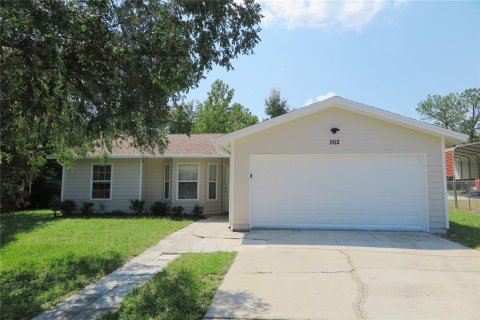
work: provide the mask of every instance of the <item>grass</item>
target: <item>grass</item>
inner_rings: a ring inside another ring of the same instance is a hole
[[[462,244],[463,245],[480,251],[480,214],[473,212],[464,210],[450,209],[449,215],[450,217],[450,228],[447,235],[449,239]]]
[[[469,202],[467,198],[463,197],[459,197],[457,200],[459,210],[469,211],[469,209],[471,206],[471,211],[475,212],[480,213],[480,199],[476,198],[471,198],[470,201],[470,207],[469,206]],[[455,210],[455,204],[454,200],[449,200],[449,206],[450,210]]]
[[[218,252],[214,253],[194,253],[184,254],[172,262],[160,273],[142,287],[136,289],[123,301],[119,310],[102,318],[107,320],[130,319],[202,319],[213,299],[214,295],[235,257],[236,253],[226,252]]]
[[[1,215],[0,232],[1,236],[0,255],[1,259],[0,270],[0,319],[27,319],[52,306],[70,294],[116,269],[130,257],[137,255],[167,235],[189,224],[190,220],[169,218],[99,217],[83,218],[79,217],[65,218],[53,218],[51,210],[36,210]]]

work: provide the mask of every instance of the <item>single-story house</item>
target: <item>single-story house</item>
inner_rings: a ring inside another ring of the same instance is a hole
[[[339,97],[332,97],[267,121],[224,135],[170,135],[168,148],[163,154],[145,155],[128,146],[114,150],[107,165],[93,159],[78,159],[71,170],[64,170],[62,185],[62,199],[87,200],[106,204],[110,209],[128,210],[129,199],[144,199],[147,207],[155,200],[167,201],[171,206],[181,205],[190,211],[196,203],[203,205],[205,214],[228,212],[230,227],[234,230],[248,230],[254,228],[304,228],[378,230],[398,230],[444,232],[448,227],[448,205],[445,168],[445,147],[464,142],[468,136]]]

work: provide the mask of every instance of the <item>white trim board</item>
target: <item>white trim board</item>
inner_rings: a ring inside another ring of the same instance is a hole
[[[108,159],[120,159],[143,158],[229,158],[230,155],[222,152],[222,153],[203,154],[201,153],[177,154],[112,154],[108,155]],[[94,159],[99,157],[99,154],[90,155],[84,157],[80,157],[77,159]],[[56,159],[58,158],[52,155],[48,155],[46,159]]]

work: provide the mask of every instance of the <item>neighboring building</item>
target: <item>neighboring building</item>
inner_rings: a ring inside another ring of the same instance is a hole
[[[446,176],[452,179],[455,171],[455,180],[472,180],[480,178],[480,142],[476,142],[478,143],[473,143],[464,145],[460,145],[452,148],[448,148],[445,152],[446,170]]]
[[[129,199],[145,199],[147,209],[155,200],[166,201],[172,206],[183,205],[189,212],[196,203],[203,205],[206,214],[229,212],[230,227],[234,230],[247,230],[253,228],[304,228],[378,230],[398,230],[444,232],[448,227],[448,208],[445,167],[445,147],[464,142],[468,136],[338,97],[334,97],[227,135],[169,135],[170,144],[164,154],[143,155],[128,146],[115,149],[107,166],[94,159],[80,159],[75,162],[72,171],[64,170],[62,185],[62,199],[85,200],[106,204],[109,210],[118,209],[128,211]]]

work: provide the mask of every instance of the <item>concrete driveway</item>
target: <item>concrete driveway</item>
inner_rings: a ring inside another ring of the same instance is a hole
[[[480,319],[480,253],[436,236],[424,233],[415,233],[291,230],[256,230],[245,235],[237,257],[216,294],[215,298],[206,315],[210,319]]]

